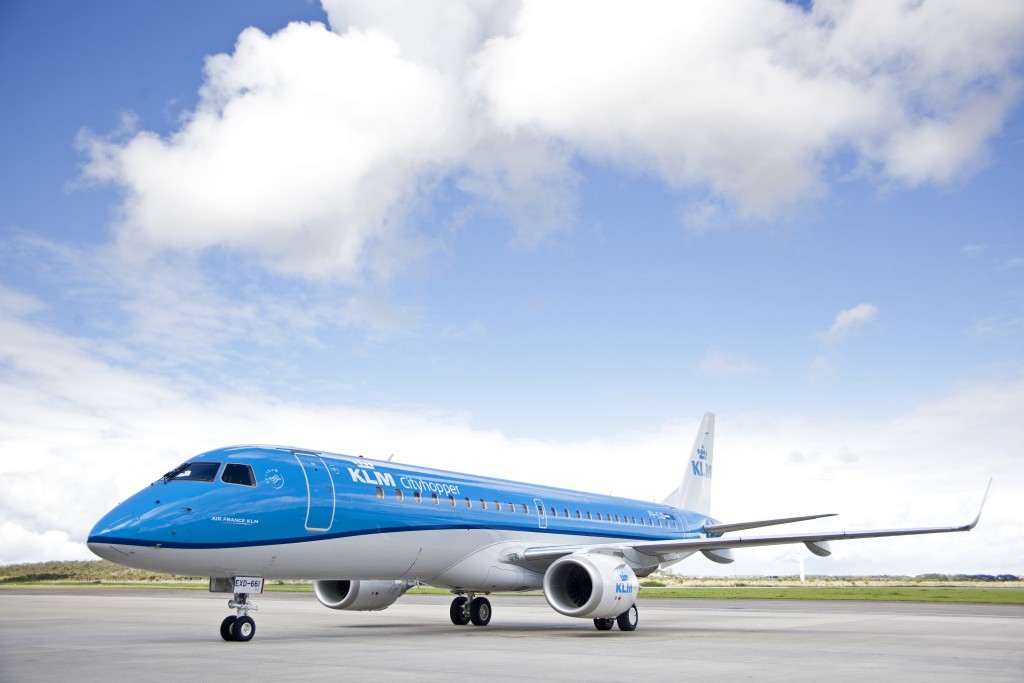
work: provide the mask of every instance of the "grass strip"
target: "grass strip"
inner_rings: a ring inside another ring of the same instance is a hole
[[[859,587],[672,587],[664,588],[650,587],[642,589],[641,596],[645,598],[678,598],[794,600],[837,600],[892,601],[1003,604],[1024,604],[1024,589],[940,587],[911,587],[903,586],[885,587],[863,586]]]

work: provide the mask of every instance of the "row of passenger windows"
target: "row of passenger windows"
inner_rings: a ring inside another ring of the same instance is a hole
[[[568,508],[561,508],[561,515],[556,507],[552,506],[549,513],[551,517],[558,517],[573,518],[581,520],[602,521],[625,524],[666,528],[675,528],[675,521],[658,519],[648,520],[642,516],[640,517],[598,512],[575,510],[573,515]],[[531,514],[530,506],[526,503],[517,504],[512,502],[503,503],[499,501],[488,503],[487,499],[480,498],[478,504],[482,510],[487,510],[491,505],[497,513],[505,510],[514,514],[521,510],[522,514]],[[418,503],[423,502],[424,497],[420,490],[415,490],[412,494],[413,500]],[[406,497],[405,491],[396,487],[394,491],[397,500],[404,501]],[[384,500],[386,491],[380,486],[376,486],[376,498]],[[440,505],[441,499],[436,492],[432,492],[429,497],[434,505]],[[463,498],[463,503],[466,508],[474,508],[474,501],[468,496]],[[452,495],[447,495],[449,507],[456,507],[458,503],[456,498]],[[535,509],[538,515],[545,516],[545,510],[538,502]]]

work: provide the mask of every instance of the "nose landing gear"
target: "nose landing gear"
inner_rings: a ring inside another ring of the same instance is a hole
[[[235,593],[234,598],[228,601],[229,608],[237,610],[237,614],[226,617],[220,625],[220,635],[226,641],[234,641],[247,642],[251,640],[255,633],[255,621],[248,615],[248,611],[254,611],[258,609],[254,604],[249,601],[247,593]]]

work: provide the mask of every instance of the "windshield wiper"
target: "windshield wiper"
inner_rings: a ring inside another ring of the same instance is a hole
[[[166,483],[172,479],[173,479],[179,474],[189,468],[191,463],[185,463],[163,475],[162,480]]]

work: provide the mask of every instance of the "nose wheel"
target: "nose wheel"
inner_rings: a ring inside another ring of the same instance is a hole
[[[236,609],[238,614],[228,616],[220,624],[220,635],[226,641],[249,642],[255,634],[255,624],[254,619],[248,616],[248,612],[258,608],[248,600],[248,594],[241,594],[235,593],[233,599],[228,602],[229,608]]]

